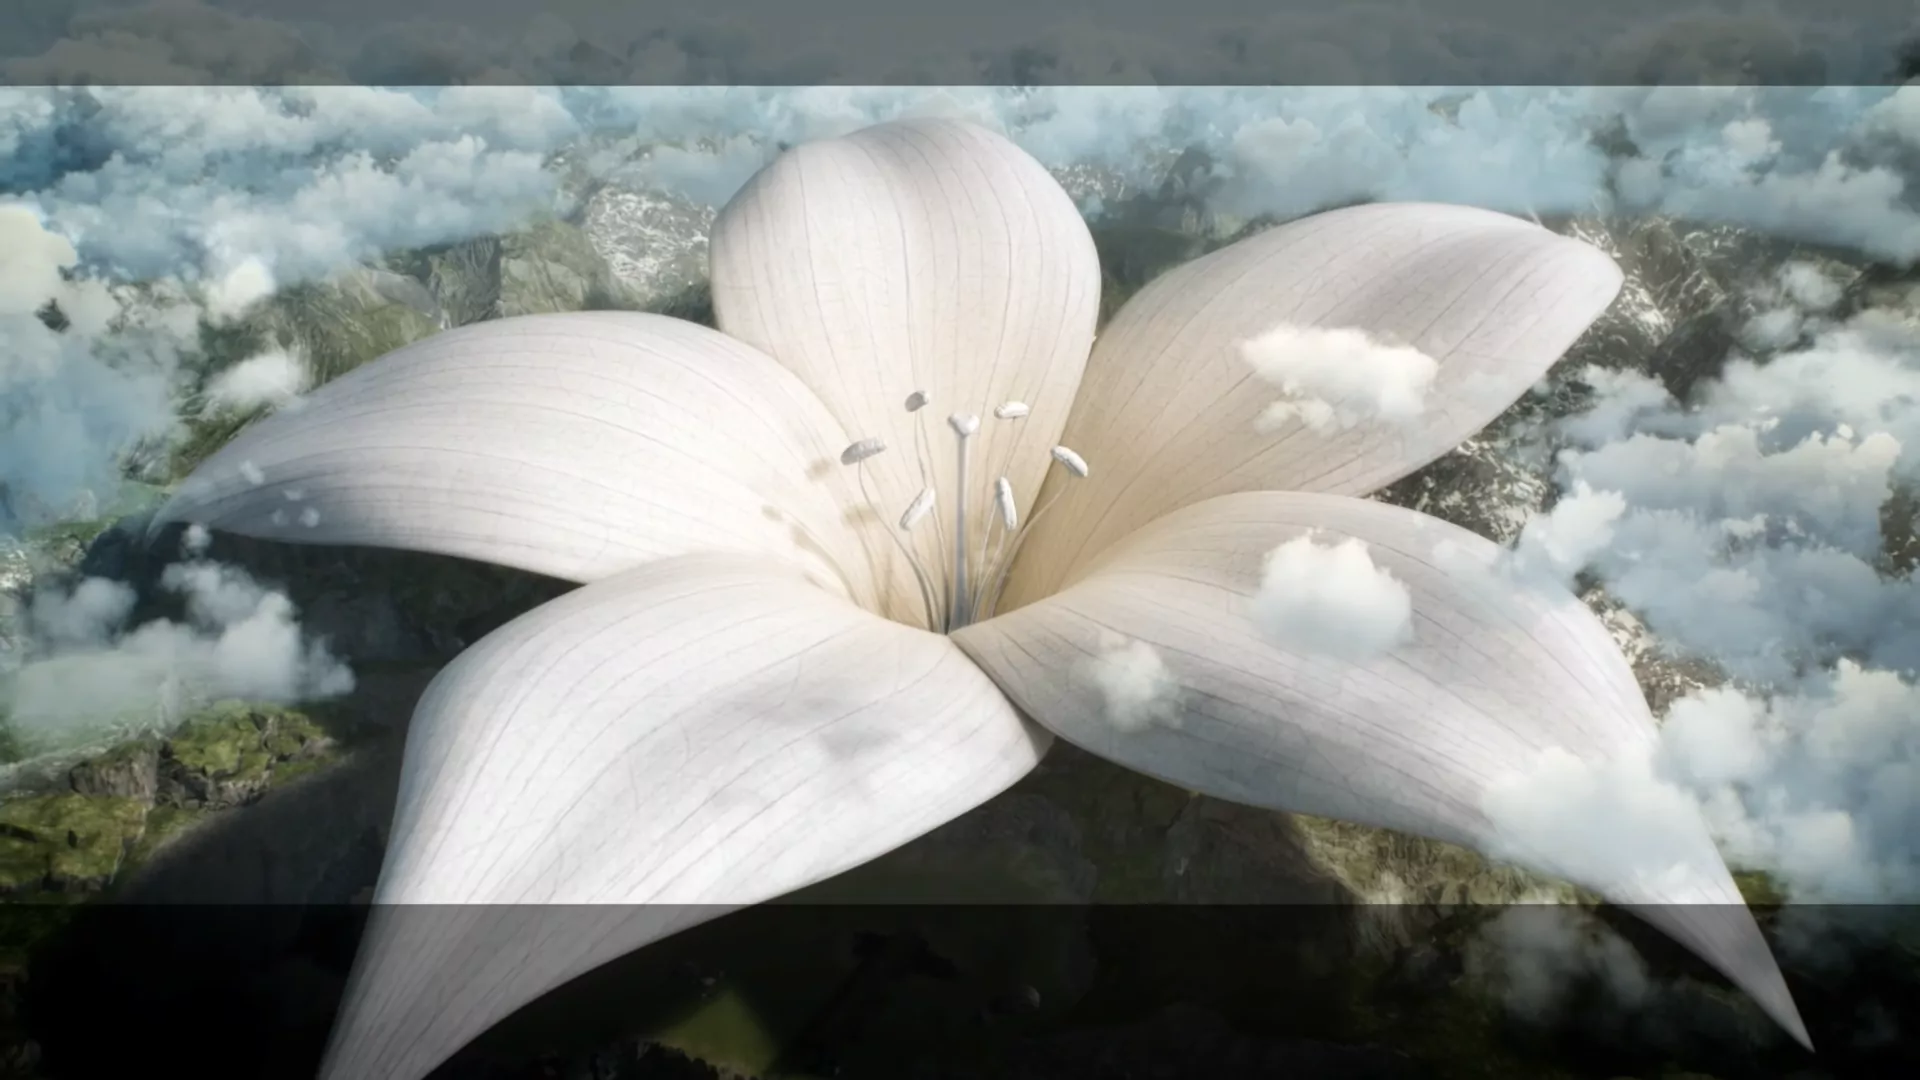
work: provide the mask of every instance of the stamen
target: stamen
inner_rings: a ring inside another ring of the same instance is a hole
[[[1006,577],[1026,538],[1042,518],[1059,500],[1067,489],[1063,486],[1054,493],[1015,534],[1004,556],[996,555],[997,566],[992,574],[990,583],[983,593],[983,598],[979,608],[983,619],[992,617],[1004,587]],[[1081,456],[1065,446],[1055,446],[1051,454],[1052,458],[1064,467],[1076,478],[1085,478],[1088,474],[1087,464]]]
[[[909,530],[933,510],[935,502],[935,491],[931,486],[922,490],[909,505],[899,521],[899,528],[903,531]]]
[[[1004,528],[1011,531],[1017,526],[1018,516],[1011,483],[1007,477],[1003,476],[996,481],[995,493],[997,506],[1000,512]]]
[[[1001,421],[1020,421],[1031,413],[1026,403],[1015,399],[1010,399],[994,409],[994,416]],[[1008,439],[994,470],[996,474],[1004,477],[1010,469],[1020,440],[1016,437]],[[985,584],[987,551],[983,537],[982,560],[982,584]]]
[[[998,540],[993,546],[990,557],[984,537],[981,555],[981,580],[972,604],[976,612],[984,611],[991,568],[996,565],[1005,546],[1018,524],[1018,512],[1011,483],[1007,477],[1001,476],[995,483],[994,493],[1001,528]],[[987,532],[992,533],[991,524]]]
[[[889,537],[907,560],[914,574],[926,612],[928,629],[937,631],[936,608],[931,584],[925,571],[912,552],[897,533],[888,533]],[[858,449],[869,444],[873,446],[863,455],[853,457],[852,464],[855,469],[860,491],[869,509],[879,515],[867,486],[864,469],[864,460],[885,450],[878,439],[866,439],[851,445],[843,455],[843,462]]]

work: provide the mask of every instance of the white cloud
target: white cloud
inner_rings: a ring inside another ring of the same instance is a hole
[[[264,406],[281,407],[306,390],[310,375],[309,369],[299,357],[284,349],[275,349],[246,359],[218,374],[207,387],[206,398],[210,406],[243,412]]]
[[[1778,273],[1780,283],[1787,296],[1802,310],[1812,312],[1825,312],[1837,305],[1844,295],[1843,285],[1831,277],[1818,265],[1805,262],[1790,262],[1782,267]]]
[[[32,634],[56,646],[78,645],[100,640],[119,626],[132,611],[136,601],[134,591],[123,583],[88,577],[68,592],[51,591],[35,594],[29,609],[29,626]]]
[[[1516,542],[1516,562],[1523,572],[1542,572],[1565,584],[1587,566],[1612,540],[1616,523],[1626,509],[1626,501],[1617,491],[1596,491],[1583,481],[1576,484],[1573,492],[1560,498],[1549,513],[1535,516],[1527,522]]]
[[[1663,728],[1659,767],[1699,801],[1731,859],[1774,872],[1797,901],[1842,903],[1910,902],[1920,894],[1920,840],[1911,826],[1920,818],[1920,733],[1911,720],[1920,713],[1920,695],[1910,678],[1841,660],[1831,674],[1812,678],[1791,690],[1762,698],[1730,689],[1705,691],[1675,703]]]
[[[1760,514],[1779,521],[1794,521],[1844,550],[1865,554],[1878,550],[1880,508],[1889,496],[1892,470],[1901,453],[1900,442],[1884,432],[1854,437],[1812,434],[1796,445],[1770,453],[1762,442],[1766,433],[1756,427],[1727,424],[1710,429],[1689,440],[1639,434],[1592,451],[1568,453],[1561,459],[1568,478],[1594,488],[1624,493],[1637,511],[1672,510],[1711,520],[1750,518]]]
[[[1266,556],[1261,584],[1252,600],[1250,614],[1257,628],[1274,644],[1299,653],[1328,655],[1356,663],[1371,661],[1413,639],[1412,597],[1404,584],[1373,562],[1366,543],[1351,538],[1332,544],[1320,544],[1311,533],[1279,545]]]
[[[156,312],[157,299],[132,298],[129,305],[97,279],[66,277],[77,268],[78,256],[69,238],[44,226],[38,213],[18,204],[0,206],[0,414],[7,416],[0,433],[0,531],[54,521],[118,488],[121,455],[141,440],[167,432],[173,423],[171,380],[181,345],[179,324]],[[53,330],[36,315],[52,300],[72,323],[64,333]],[[117,321],[126,327],[109,337],[105,331]]]
[[[31,207],[18,203],[0,204],[0,318],[28,315],[62,294],[65,285],[60,272],[75,265],[78,255],[67,237],[47,230]]]
[[[1575,992],[1583,982],[1596,982],[1606,994],[1609,1005],[1622,1010],[1641,1009],[1655,994],[1655,987],[1643,962],[1630,945],[1584,910],[1571,905],[1525,902],[1507,906],[1477,930],[1466,951],[1467,971],[1477,984],[1494,986],[1510,1013],[1536,1023],[1553,1023],[1564,1019],[1564,1011],[1576,1004]]]
[[[1341,431],[1372,420],[1401,421],[1420,415],[1425,409],[1425,396],[1439,368],[1436,361],[1413,347],[1379,342],[1361,329],[1277,326],[1240,345],[1241,355],[1258,376],[1281,390],[1286,397],[1268,408],[1260,420],[1264,429],[1280,428],[1297,419],[1316,432]]]
[[[1155,725],[1167,726],[1178,723],[1181,687],[1159,653],[1150,643],[1103,631],[1100,644],[1101,652],[1084,664],[1083,675],[1099,693],[1107,722],[1116,730],[1126,733],[1138,732]]]
[[[1580,412],[1562,420],[1556,426],[1565,437],[1577,445],[1593,446],[1623,438],[1653,417],[1663,414],[1675,406],[1671,396],[1659,380],[1633,370],[1616,370],[1589,365],[1578,373],[1578,380],[1591,388],[1594,396],[1590,404]]]
[[[1714,885],[1722,860],[1711,842],[1673,824],[1697,813],[1697,805],[1688,794],[1659,775],[1654,766],[1654,745],[1650,742],[1606,762],[1588,762],[1559,747],[1543,751],[1528,766],[1490,784],[1481,804],[1492,830],[1487,851],[1496,858],[1549,867],[1561,877],[1599,889],[1615,889],[1622,901],[1660,903],[1725,903],[1729,898]]]
[[[10,680],[9,723],[30,747],[55,748],[83,743],[127,726],[164,726],[199,704],[226,698],[288,703],[332,697],[352,691],[352,672],[319,641],[304,636],[287,596],[264,588],[240,569],[200,560],[168,566],[161,579],[162,588],[183,598],[186,620],[155,619],[130,628],[124,625],[136,598],[126,584],[88,577],[70,589],[38,592],[31,614],[31,655]]]
[[[1766,870],[1798,900],[1841,902],[1912,901],[1920,889],[1920,741],[1910,720],[1920,709],[1911,671],[1920,666],[1920,583],[1881,568],[1883,509],[1896,484],[1913,479],[1920,354],[1914,329],[1885,312],[1861,311],[1840,322],[1820,322],[1838,301],[1832,276],[1792,264],[1763,289],[1809,322],[1805,340],[1761,362],[1736,356],[1682,408],[1641,379],[1587,380],[1598,391],[1593,413],[1559,426],[1587,448],[1564,453],[1559,483],[1617,490],[1626,505],[1591,564],[1611,596],[1626,603],[1657,636],[1659,648],[1709,660],[1740,681],[1683,698],[1670,706],[1648,769],[1609,779],[1618,798],[1644,798],[1652,783],[1676,790],[1704,813],[1723,851],[1735,865]]]
[[[1759,312],[1740,328],[1741,343],[1754,351],[1773,351],[1792,344],[1800,339],[1804,324],[1800,311],[1790,305]]]
[[[250,309],[273,293],[275,285],[271,272],[259,257],[245,257],[207,288],[206,305],[210,317],[218,322],[230,321],[244,315]]]

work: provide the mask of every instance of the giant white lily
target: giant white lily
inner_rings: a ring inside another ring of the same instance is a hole
[[[982,803],[1032,770],[1056,735],[1154,777],[1230,800],[1392,828],[1502,853],[1570,878],[1636,910],[1715,965],[1804,1043],[1806,1034],[1773,959],[1695,813],[1674,816],[1655,866],[1627,867],[1501,836],[1489,798],[1546,752],[1600,764],[1647,749],[1655,728],[1632,673],[1605,629],[1571,596],[1457,571],[1494,545],[1433,518],[1359,497],[1430,462],[1503,412],[1618,294],[1620,271],[1599,251],[1505,215],[1446,205],[1372,205],[1324,213],[1254,236],[1165,275],[1129,301],[1094,347],[1101,273],[1083,218],[1044,169],[1004,138],[962,123],[914,120],[790,150],[750,181],[715,222],[710,258],[719,332],[655,315],[591,313],[505,319],[442,333],[369,364],[250,429],[199,469],[162,515],[257,537],[425,550],[504,564],[585,584],[477,642],[439,675],[417,707],[373,919],[323,1072],[341,1080],[415,1080],[490,1025],[552,987],[722,910],[766,901],[876,858]],[[1340,542],[1410,599],[1411,631],[1363,655],[1275,632],[1261,595],[1270,552]],[[1243,355],[1254,339],[1333,356],[1380,347],[1429,366],[1420,407],[1348,415],[1339,401],[1289,401]],[[601,905],[562,932],[517,930],[528,905]],[[460,905],[427,921],[389,917],[420,904]]]

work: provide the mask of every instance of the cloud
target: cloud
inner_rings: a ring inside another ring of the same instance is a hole
[[[53,592],[36,595],[29,608],[29,626],[43,641],[55,647],[83,645],[100,640],[121,624],[132,611],[137,599],[132,589],[122,583],[99,578],[87,578],[67,593]]]
[[[1261,584],[1251,603],[1250,615],[1262,634],[1278,646],[1301,653],[1329,655],[1355,663],[1368,662],[1413,639],[1412,600],[1406,586],[1373,562],[1365,542],[1350,538],[1335,544],[1320,544],[1311,533],[1279,545],[1266,555]]]
[[[1796,261],[1783,265],[1777,275],[1781,287],[1790,299],[1804,311],[1826,312],[1839,303],[1844,294],[1843,284],[1830,277],[1818,264]]]
[[[1710,841],[1671,825],[1698,810],[1691,796],[1656,772],[1652,741],[1606,762],[1589,762],[1557,747],[1542,752],[1525,768],[1493,782],[1481,803],[1492,831],[1487,843],[1489,854],[1498,859],[1549,867],[1559,876],[1600,889],[1611,889],[1628,902],[1717,904],[1726,900],[1715,884],[1722,858]]]
[[[1731,859],[1774,872],[1796,901],[1836,903],[1909,902],[1920,893],[1920,843],[1912,826],[1920,819],[1920,733],[1913,725],[1920,694],[1910,678],[1841,660],[1831,673],[1812,678],[1790,692],[1761,696],[1728,689],[1709,690],[1674,703],[1663,731],[1660,766],[1699,801]]]
[[[1879,547],[1879,511],[1891,492],[1892,468],[1901,455],[1900,442],[1884,432],[1861,436],[1810,434],[1797,444],[1769,452],[1764,444],[1768,433],[1756,425],[1723,424],[1686,439],[1638,434],[1590,451],[1569,452],[1561,460],[1562,467],[1575,484],[1615,492],[1629,492],[1636,512],[1671,511],[1707,520],[1749,519],[1763,515],[1778,526],[1853,553],[1870,556]]]
[[[1157,651],[1151,644],[1107,632],[1102,634],[1100,654],[1085,663],[1084,676],[1099,692],[1107,721],[1117,730],[1128,733],[1141,731],[1151,726],[1178,723],[1181,687]]]
[[[1523,528],[1515,546],[1517,567],[1523,572],[1544,572],[1564,584],[1589,565],[1612,541],[1616,523],[1626,510],[1625,500],[1615,491],[1596,491],[1584,481],[1576,482],[1573,492],[1559,499],[1548,513],[1531,518]]]
[[[1241,355],[1259,377],[1279,388],[1287,396],[1264,411],[1260,422],[1263,429],[1277,429],[1297,419],[1316,432],[1342,431],[1372,420],[1403,421],[1424,412],[1426,393],[1438,371],[1438,362],[1413,347],[1379,342],[1361,329],[1278,326],[1240,345]]]
[[[293,606],[284,594],[262,587],[242,570],[197,558],[167,567],[160,582],[162,589],[179,597],[185,608],[183,621],[161,618],[128,627],[136,598],[129,585],[90,577],[68,587],[37,590],[29,614],[29,657],[6,683],[9,725],[29,748],[58,750],[131,728],[164,728],[195,708],[223,698],[288,703],[336,697],[353,690],[353,674],[326,646],[302,633]]]
[[[1643,375],[1580,372],[1578,379],[1594,392],[1587,411],[1552,426],[1566,443],[1556,479],[1563,492],[1611,492],[1611,537],[1585,560],[1610,597],[1626,603],[1654,633],[1657,649],[1711,662],[1734,681],[1694,692],[1669,706],[1657,743],[1644,758],[1589,778],[1563,776],[1506,794],[1515,829],[1577,826],[1584,817],[1632,823],[1627,807],[1680,799],[1704,813],[1723,852],[1736,866],[1765,870],[1796,900],[1841,903],[1911,902],[1920,892],[1920,743],[1910,721],[1920,703],[1920,594],[1912,576],[1885,564],[1883,518],[1894,492],[1915,479],[1916,333],[1899,312],[1845,309],[1838,279],[1810,263],[1790,263],[1757,288],[1758,299],[1799,321],[1805,332],[1784,348],[1761,357],[1733,354],[1719,374],[1696,385],[1684,405]],[[1541,535],[1557,532],[1559,522],[1543,518],[1528,528]]]
[[[97,280],[74,276],[79,256],[69,239],[43,225],[39,215],[18,203],[0,205],[0,417],[0,530],[14,531],[55,521],[118,490],[123,457],[140,442],[169,431],[173,423],[172,378],[188,326],[169,316],[169,298],[163,289],[139,298],[118,294]],[[57,310],[68,320],[64,330],[56,330],[40,314]]]
[[[1642,427],[1650,419],[1671,412],[1675,404],[1667,389],[1658,379],[1630,369],[1616,370],[1589,365],[1574,377],[1592,391],[1592,398],[1583,410],[1559,420],[1555,426],[1566,440],[1581,446],[1596,446],[1623,438]]]
[[[46,230],[35,213],[27,205],[15,204],[0,205],[0,316],[29,315],[62,292],[65,286],[61,272],[72,267],[77,261],[77,252],[65,237]]]
[[[224,275],[210,284],[206,289],[205,304],[209,315],[217,322],[226,322],[239,318],[260,302],[271,296],[276,286],[271,272],[257,256],[246,256],[230,267]]]
[[[1478,985],[1493,986],[1510,1013],[1533,1023],[1549,1024],[1559,1021],[1574,1007],[1583,984],[1597,986],[1613,1009],[1642,1009],[1658,990],[1640,957],[1628,943],[1581,909],[1570,905],[1524,902],[1507,906],[1477,930],[1466,952],[1467,973]]]
[[[310,379],[310,370],[299,357],[284,349],[275,349],[246,359],[219,373],[209,384],[205,392],[209,406],[240,412],[248,412],[258,408],[284,406],[305,390]]]

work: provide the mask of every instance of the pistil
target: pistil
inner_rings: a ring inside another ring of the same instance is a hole
[[[949,417],[949,424],[957,438],[955,485],[955,530],[951,584],[952,596],[948,626],[948,632],[967,626],[971,619],[971,606],[967,583],[967,495],[970,440],[979,429],[979,417],[970,414],[956,413]]]

